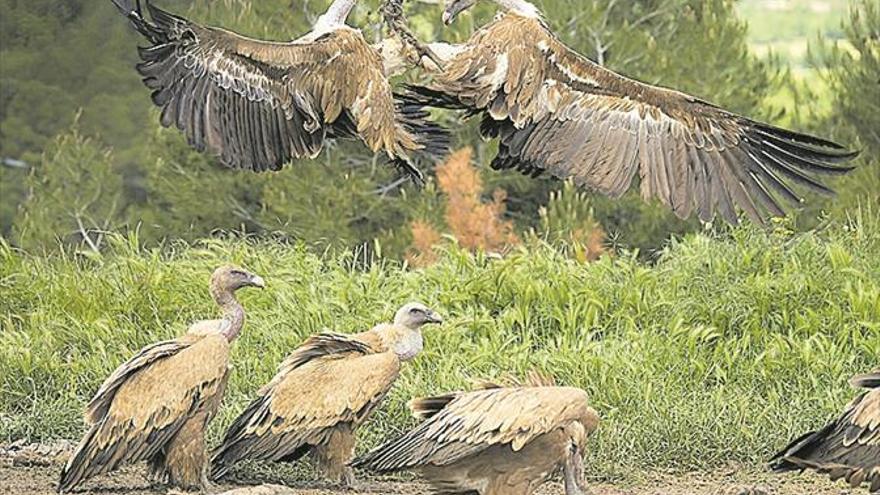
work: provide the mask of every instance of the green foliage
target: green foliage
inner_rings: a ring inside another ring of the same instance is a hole
[[[604,420],[589,450],[591,475],[614,479],[651,468],[701,469],[739,460],[755,468],[795,435],[821,424],[853,395],[846,382],[849,375],[876,366],[880,341],[880,215],[868,209],[844,225],[835,225],[821,234],[794,234],[782,229],[770,235],[746,225],[727,234],[691,235],[668,246],[655,264],[647,265],[628,255],[582,265],[543,245],[525,249],[499,260],[451,249],[431,268],[409,272],[396,263],[377,260],[364,271],[350,255],[317,257],[302,245],[240,239],[214,240],[144,250],[137,238],[112,237],[103,256],[35,256],[0,244],[0,438],[72,438],[81,433],[80,410],[106,375],[145,344],[182,333],[189,322],[215,314],[205,287],[213,267],[225,262],[238,262],[267,277],[268,290],[241,294],[250,319],[232,355],[234,369],[220,416],[211,426],[213,442],[286,356],[308,335],[326,328],[353,333],[390,318],[398,304],[419,298],[442,312],[448,323],[426,332],[426,351],[405,369],[397,386],[364,432],[361,450],[412,423],[404,403],[413,396],[467,387],[470,379],[523,373],[533,366],[554,374],[561,383],[584,387]]]
[[[848,17],[842,26],[847,45],[821,38],[811,47],[810,60],[819,71],[833,96],[832,112],[820,121],[820,127],[829,130],[861,151],[861,159],[855,164],[858,168],[854,173],[840,181],[840,196],[829,208],[835,216],[842,216],[862,204],[880,204],[880,6],[869,0],[860,0],[853,3]]]
[[[122,228],[122,201],[123,187],[121,175],[114,169],[114,163],[109,152],[92,140],[82,137],[75,128],[67,134],[59,136],[46,151],[39,167],[35,167],[28,178],[28,196],[20,211],[20,219],[16,222],[17,236],[21,245],[33,248],[47,247],[61,242],[86,246],[97,252],[105,232]]]
[[[125,187],[122,209],[131,226],[141,225],[140,240],[150,244],[173,238],[196,239],[218,230],[239,229],[254,233],[276,232],[320,246],[354,246],[380,239],[390,254],[402,254],[407,244],[409,224],[419,210],[435,201],[404,187],[376,197],[371,192],[393,181],[395,175],[359,145],[345,145],[326,152],[316,163],[298,162],[279,174],[256,177],[223,169],[214,158],[191,153],[177,131],[158,132],[157,113],[149,110],[148,93],[133,70],[137,37],[109,2],[0,1],[4,22],[2,117],[0,156],[25,157],[37,164],[37,155],[50,138],[67,127],[80,106],[79,131],[113,147],[114,172]],[[627,2],[547,0],[540,2],[554,30],[576,49],[614,68],[649,82],[678,87],[746,114],[761,116],[761,103],[766,87],[775,83],[775,68],[748,55],[744,25],[735,18],[732,1],[671,0]],[[203,23],[219,25],[258,38],[284,40],[303,35],[330,0],[301,1],[195,0],[168,3],[167,7]],[[692,231],[696,224],[681,222],[657,205],[645,205],[633,195],[620,202],[595,198],[595,212],[601,224],[620,245],[647,250],[660,248],[671,233]],[[538,210],[562,184],[556,181],[535,181],[509,173],[484,173],[488,192],[500,187],[508,191],[508,212],[522,231],[539,227]],[[440,7],[409,1],[407,8],[414,28],[422,38],[461,41],[495,12],[491,5],[482,5],[448,30],[439,21]],[[478,162],[485,167],[495,148],[477,140],[474,122],[465,126],[458,119],[446,121],[456,130],[461,145],[475,145]],[[350,22],[364,28],[368,39],[380,38],[378,13],[358,5]],[[0,211],[11,213],[24,198],[14,191],[0,199]]]

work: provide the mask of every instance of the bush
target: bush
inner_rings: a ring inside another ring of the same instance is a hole
[[[238,262],[267,277],[269,289],[242,295],[250,320],[231,357],[235,366],[220,417],[210,426],[213,442],[273,372],[280,361],[308,335],[326,328],[353,333],[390,318],[397,306],[412,299],[423,300],[448,317],[444,327],[426,332],[426,352],[405,368],[397,386],[366,430],[361,450],[413,423],[404,406],[410,397],[465,387],[475,377],[496,377],[537,367],[556,376],[560,383],[585,387],[604,420],[590,448],[590,475],[613,478],[653,468],[703,469],[738,460],[755,468],[795,435],[822,424],[854,395],[845,381],[851,374],[876,367],[880,353],[880,222],[876,211],[866,210],[844,225],[834,225],[822,233],[792,234],[783,228],[770,235],[746,225],[725,233],[696,234],[669,245],[652,266],[625,255],[583,265],[544,245],[522,247],[501,259],[450,248],[429,268],[409,272],[394,262],[376,260],[364,271],[352,256],[317,256],[301,245],[245,239],[212,240],[148,250],[138,247],[138,239],[112,237],[103,256],[57,255],[48,259],[0,245],[0,439],[76,437],[82,432],[80,411],[106,375],[145,344],[181,334],[189,322],[216,313],[205,288],[212,269],[223,262]]]

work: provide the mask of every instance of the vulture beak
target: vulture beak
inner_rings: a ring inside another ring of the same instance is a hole
[[[256,275],[252,275],[249,282],[254,287],[261,288],[259,289],[264,289],[265,287],[265,283],[264,279],[260,276]]]
[[[442,20],[445,25],[450,25],[461,12],[471,7],[476,3],[475,0],[452,0],[447,5],[442,15]]]
[[[429,311],[426,316],[427,316],[427,321],[430,323],[438,324],[442,324],[443,322],[443,318],[437,313],[433,311]]]

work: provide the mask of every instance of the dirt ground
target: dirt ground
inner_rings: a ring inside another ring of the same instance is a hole
[[[625,485],[615,485],[594,481],[589,483],[593,495],[853,495],[866,493],[866,491],[852,490],[839,483],[832,483],[821,477],[812,474],[794,475],[772,475],[768,473],[748,473],[732,468],[720,471],[672,475],[673,474],[643,473],[636,477],[641,481]],[[429,495],[428,487],[421,483],[392,481],[361,477],[358,490],[346,490],[318,481],[302,481],[290,476],[255,475],[253,479],[236,480],[239,484],[214,485],[208,491],[212,495],[244,487],[267,483],[290,486],[292,490],[268,488],[260,493],[232,494],[239,495]],[[66,452],[41,452],[36,455],[4,455],[0,445],[0,495],[54,495],[56,483]],[[88,481],[74,493],[85,495],[178,495],[182,493],[165,487],[151,485],[144,476],[144,466],[132,466]],[[565,492],[558,483],[547,483],[537,495],[561,495]]]
[[[853,495],[866,492],[847,489],[841,484],[831,483],[812,475],[789,475],[773,477],[761,473],[754,478],[739,473],[732,475],[721,473],[693,473],[681,476],[660,475],[649,477],[633,486],[616,486],[600,483],[591,483],[592,495],[747,495],[762,493],[770,495]],[[0,466],[0,495],[56,495],[55,488],[60,466]],[[155,487],[145,480],[142,467],[132,467],[87,482],[76,493],[84,495],[173,495],[181,493],[161,487]],[[356,491],[343,490],[319,482],[290,484],[297,495],[426,495],[430,493],[425,485],[418,483],[407,483],[386,481],[362,480],[360,488]],[[551,482],[540,491],[540,495],[563,495],[563,488],[559,485]],[[218,485],[211,488],[208,493],[215,494],[238,488],[242,485]],[[754,486],[764,491],[747,491]]]

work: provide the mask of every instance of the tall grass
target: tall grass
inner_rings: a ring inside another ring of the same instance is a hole
[[[205,290],[212,267],[232,260],[266,276],[268,289],[241,294],[250,318],[233,355],[234,368],[222,412],[211,428],[214,440],[274,371],[278,363],[308,335],[326,328],[352,333],[388,319],[398,305],[415,298],[435,306],[449,322],[426,333],[426,351],[405,369],[396,388],[364,433],[363,449],[411,424],[404,403],[413,396],[466,387],[474,377],[494,377],[538,367],[555,375],[561,383],[585,387],[604,421],[592,444],[589,462],[593,477],[620,478],[643,468],[702,469],[736,461],[755,466],[796,434],[821,424],[852,396],[845,379],[880,363],[880,218],[872,210],[817,234],[766,233],[750,227],[693,236],[669,245],[658,261],[650,266],[626,254],[583,265],[543,245],[526,246],[502,259],[450,250],[433,267],[411,271],[392,262],[378,262],[366,269],[353,257],[330,258],[311,254],[303,247],[256,240],[214,240],[143,251],[135,239],[115,238],[104,256],[60,255],[34,256],[0,244],[0,438],[76,438],[82,431],[81,408],[106,375],[145,344],[179,335],[192,320],[212,316],[215,310]]]

